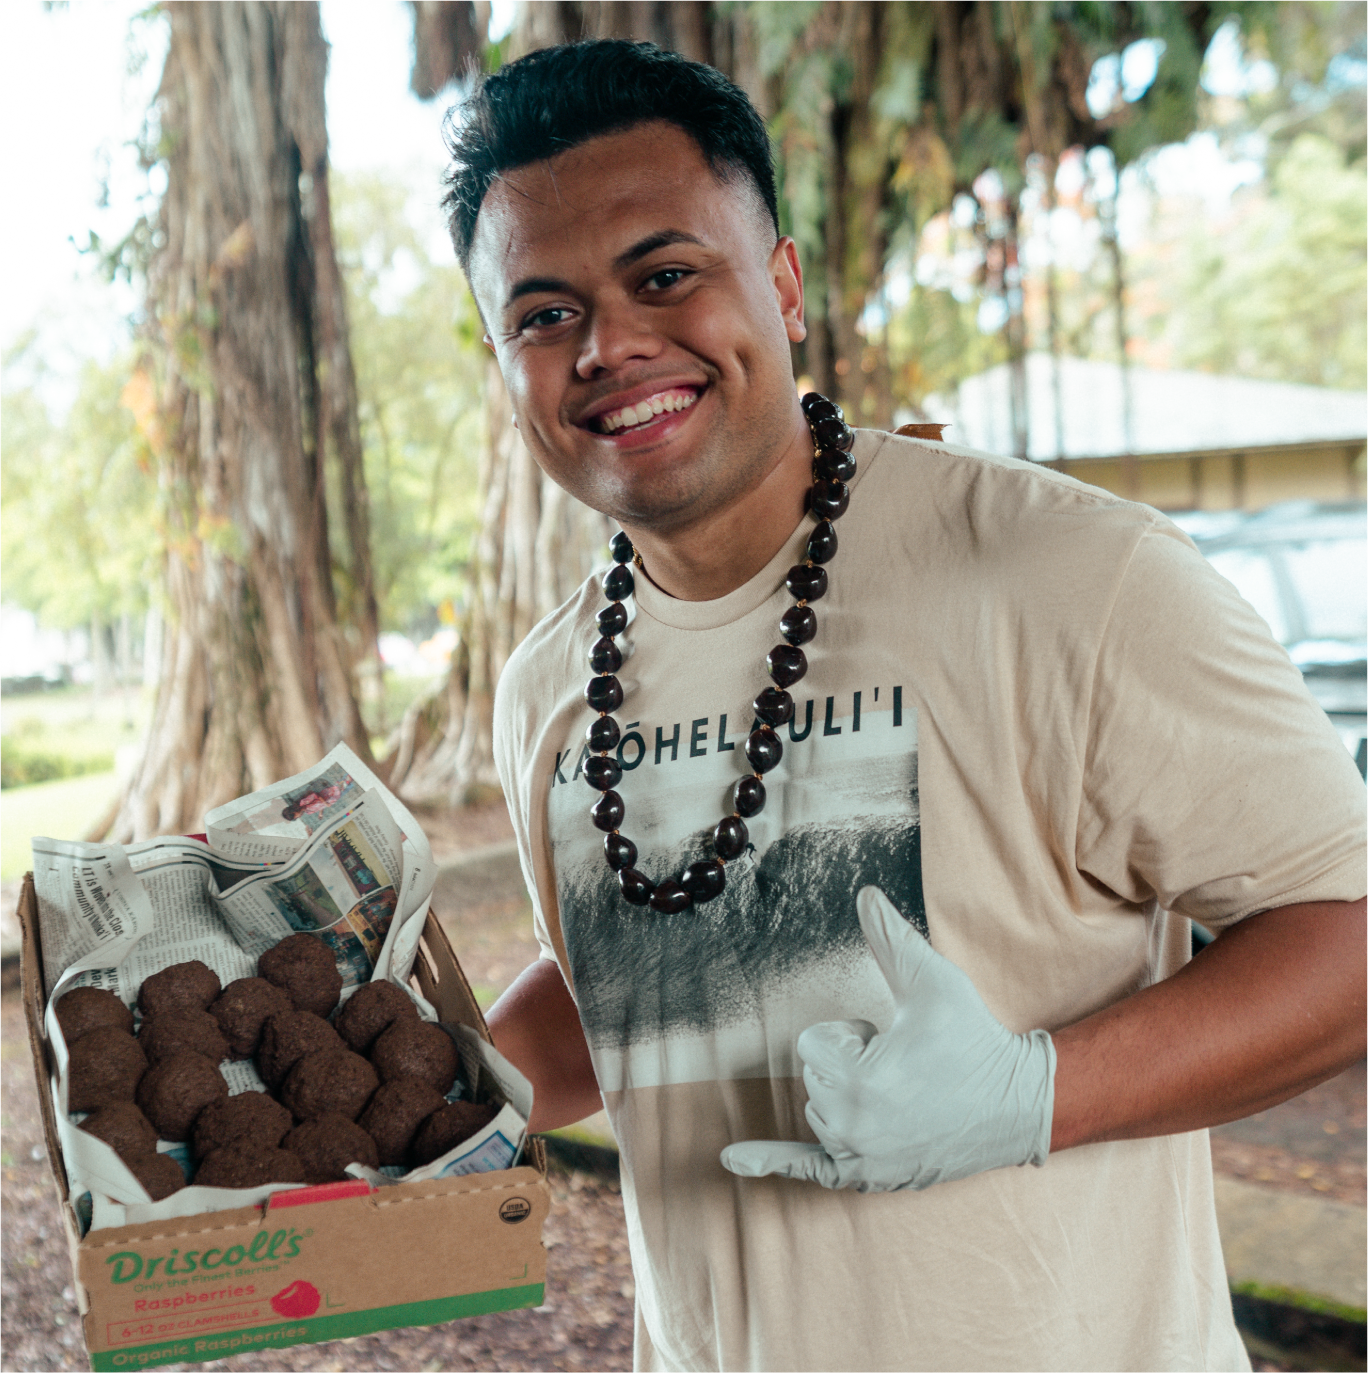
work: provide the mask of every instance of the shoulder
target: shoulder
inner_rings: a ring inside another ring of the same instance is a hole
[[[961,445],[860,430],[855,451],[862,470],[851,507],[884,532],[883,542],[920,543],[946,565],[971,565],[980,573],[1014,578],[1023,572],[1031,586],[1054,577],[1069,581],[1121,575],[1138,547],[1146,541],[1172,542],[1192,550],[1191,540],[1159,512],[1039,464],[995,455]]]
[[[982,500],[1025,501],[1024,514],[1077,514],[1137,521],[1142,524],[1169,523],[1154,509],[1123,498],[1040,463],[1010,458],[957,444],[875,431],[858,431],[859,447],[872,473],[877,469],[879,483],[928,486]]]
[[[570,697],[578,695],[590,675],[586,654],[596,635],[594,618],[603,601],[596,577],[590,576],[569,599],[535,625],[513,651],[498,678],[494,707],[495,750],[504,753],[534,739],[540,724]]]

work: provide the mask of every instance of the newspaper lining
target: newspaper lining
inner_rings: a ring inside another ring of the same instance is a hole
[[[338,745],[316,767],[209,812],[205,838],[164,837],[125,847],[33,839],[34,875],[49,1001],[44,1026],[55,1069],[51,1090],[73,1198],[91,1192],[92,1229],[257,1204],[267,1195],[298,1183],[237,1190],[189,1186],[155,1204],[112,1148],[77,1128],[67,1108],[68,1054],[53,1009],[59,996],[77,984],[109,989],[132,1008],[144,978],[173,963],[199,958],[224,983],[255,974],[258,955],[289,935],[306,931],[327,944],[343,977],[343,1001],[364,982],[387,978],[413,998],[423,1019],[436,1021],[436,1011],[408,986],[437,873],[428,841],[412,815],[346,745]],[[467,1081],[478,1083],[482,1068],[507,1103],[490,1126],[440,1159],[406,1176],[424,1178],[512,1166],[522,1146],[532,1093],[526,1079],[464,1026],[446,1026],[457,1040]],[[231,1093],[265,1088],[250,1061],[220,1064]],[[377,1176],[379,1186],[404,1179]]]

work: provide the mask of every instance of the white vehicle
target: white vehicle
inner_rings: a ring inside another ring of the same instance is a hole
[[[1368,765],[1368,527],[1364,506],[1297,501],[1280,504],[1234,520],[1202,515],[1179,516],[1177,520],[1216,569],[1229,579],[1265,620],[1301,671],[1312,693],[1331,719],[1362,773]]]

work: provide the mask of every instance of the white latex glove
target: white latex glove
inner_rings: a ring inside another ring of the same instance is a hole
[[[1008,1165],[1043,1164],[1049,1152],[1056,1054],[1049,1034],[1041,1029],[1018,1035],[1002,1026],[987,1008],[967,975],[932,948],[877,887],[864,887],[856,898],[861,927],[892,993],[897,1010],[885,1034],[867,1021],[823,1022],[807,1028],[796,1042],[809,1099],[805,1114],[821,1145],[776,1141],[752,1141],[729,1145],[721,1154],[722,1165],[742,1177],[777,1175],[866,1192],[917,1189]]]

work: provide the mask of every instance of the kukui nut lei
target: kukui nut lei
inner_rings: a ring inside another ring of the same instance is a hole
[[[635,589],[634,575],[627,564],[640,561],[626,533],[619,532],[609,544],[615,564],[603,578],[603,590],[611,603],[597,615],[598,638],[588,654],[593,676],[585,689],[585,701],[598,714],[586,733],[590,753],[583,770],[588,785],[602,794],[590,810],[594,826],[605,832],[604,851],[626,901],[672,915],[719,896],[725,888],[725,864],[746,852],[750,838],[744,821],[762,811],[766,798],[763,775],[779,763],[784,748],[776,730],[793,718],[794,702],[787,689],[806,675],[807,659],[800,645],[812,641],[818,624],[810,603],[825,595],[829,583],[824,565],[834,557],[838,544],[834,524],[847,510],[856,463],[850,453],[854,436],[837,404],[811,391],[800,402],[814,441],[813,482],[808,494],[808,509],[817,522],[809,537],[804,561],[791,568],[784,583],[797,602],[779,620],[783,641],[771,650],[766,661],[774,685],[761,692],[752,705],[758,722],[746,741],[745,752],[753,773],[738,780],[733,789],[733,812],[718,823],[711,838],[716,857],[693,862],[681,875],[654,883],[636,868],[638,849],[619,829],[625,817],[625,802],[615,789],[624,771],[614,754],[622,735],[611,713],[622,704],[623,690],[615,674],[624,660],[614,638],[626,628],[629,614],[622,603]]]

